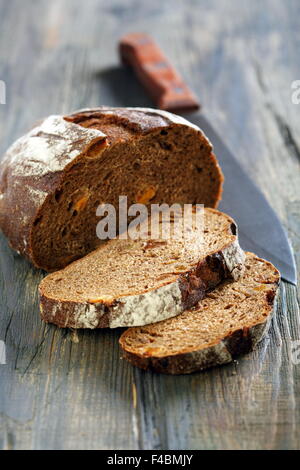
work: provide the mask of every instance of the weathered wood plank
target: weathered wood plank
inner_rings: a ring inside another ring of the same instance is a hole
[[[119,67],[116,46],[117,37],[128,31],[139,30],[152,33],[200,97],[204,111],[261,187],[288,230],[299,265],[300,259],[300,195],[299,190],[300,106],[293,105],[290,98],[290,82],[299,78],[299,30],[297,22],[300,7],[297,1],[282,2],[275,0],[245,2],[220,0],[129,2],[87,0],[84,5],[78,0],[1,1],[0,78],[7,84],[7,105],[0,105],[0,153],[35,121],[42,116],[100,104],[121,105],[150,105],[149,100],[130,72]],[[140,371],[121,360],[117,343],[119,331],[79,332],[77,341],[70,333],[42,324],[38,315],[36,287],[43,274],[12,253],[2,236],[0,242],[0,336],[7,344],[7,365],[0,365],[0,448],[32,449],[119,448],[179,449],[190,448],[300,448],[300,365],[293,365],[291,359],[292,340],[300,339],[300,318],[295,287],[282,282],[279,307],[269,335],[255,352],[230,365],[187,377],[167,377]]]

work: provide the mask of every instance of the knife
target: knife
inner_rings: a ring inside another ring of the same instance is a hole
[[[240,243],[244,250],[255,252],[259,256],[270,261],[280,270],[282,278],[291,283],[296,285],[297,280],[294,256],[286,233],[278,217],[265,198],[262,192],[253,182],[203,114],[199,112],[195,113],[200,108],[200,104],[195,94],[191,91],[155,42],[149,35],[142,33],[130,33],[121,38],[119,46],[120,55],[123,63],[131,66],[158,108],[180,114],[201,128],[212,143],[224,175],[223,197],[219,208],[233,217],[238,222]]]

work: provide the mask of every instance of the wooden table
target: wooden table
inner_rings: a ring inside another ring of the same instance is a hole
[[[263,191],[287,229],[299,263],[300,259],[300,195],[299,191],[300,135],[300,106],[291,102],[291,82],[300,78],[299,31],[300,3],[296,0],[282,1],[174,0],[128,1],[70,0],[11,1],[0,0],[0,79],[6,82],[6,105],[0,104],[0,132],[1,152],[39,118],[52,113],[65,113],[80,107],[101,105],[152,105],[130,72],[119,67],[116,45],[119,35],[134,30],[151,32],[200,98],[207,115]],[[292,341],[300,339],[300,322],[296,287],[283,282],[281,286],[281,300],[269,335],[255,352],[230,365],[189,376],[172,377],[142,372],[121,360],[117,341],[121,331],[81,331],[77,339],[69,332],[43,323],[38,316],[37,286],[44,273],[35,269],[8,248],[5,239],[1,236],[0,255],[0,316],[0,339],[6,342],[7,365],[0,365],[0,447],[6,449],[292,449],[300,447],[300,366],[291,362]]]

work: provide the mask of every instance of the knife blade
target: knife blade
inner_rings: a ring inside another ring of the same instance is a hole
[[[131,33],[121,39],[119,48],[122,61],[131,66],[158,108],[178,113],[202,129],[211,142],[225,177],[223,189],[223,196],[219,208],[234,218],[238,222],[240,243],[244,250],[254,252],[259,256],[272,262],[280,271],[282,278],[291,283],[296,285],[297,281],[296,268],[293,252],[286,233],[278,217],[261,191],[250,178],[213,127],[202,113],[190,113],[200,108],[200,104],[196,96],[188,87],[150,36],[143,33]]]
[[[203,114],[199,114],[193,115],[184,116],[189,120],[201,128],[213,144],[215,154],[216,154],[225,177],[223,189],[223,194],[219,209],[227,213],[237,221],[239,229],[239,237],[241,245],[245,251],[252,251],[261,257],[270,261],[280,270],[282,278],[293,284],[297,284],[296,267],[294,257],[287,235],[278,217],[259,188],[255,185],[245,171]]]

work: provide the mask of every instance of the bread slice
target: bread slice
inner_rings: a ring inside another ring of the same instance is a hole
[[[210,207],[216,207],[221,196],[223,177],[210,143],[201,130],[184,119],[167,112],[145,108],[101,108],[81,110],[68,116],[50,116],[11,146],[0,163],[0,226],[13,248],[26,257],[36,266],[48,271],[59,269],[93,250],[101,243],[96,234],[96,226],[99,221],[96,210],[101,203],[111,204],[117,209],[120,196],[128,196],[128,206],[134,203],[165,203],[170,205],[174,203],[202,203]]]
[[[236,282],[226,280],[207,295],[205,299],[196,307],[174,318],[140,328],[129,328],[121,335],[120,344],[125,358],[134,365],[146,369],[169,374],[187,374],[213,366],[230,362],[239,354],[246,353],[253,349],[267,331],[274,308],[276,295],[280,278],[279,273],[273,265],[251,253],[247,253],[244,276]]]
[[[214,287],[227,277],[238,279],[243,271],[244,253],[239,246],[236,225],[230,217],[216,210],[207,208],[204,212],[204,226],[192,229],[184,239],[156,240],[113,239],[85,257],[74,262],[62,270],[48,275],[44,278],[39,287],[41,312],[42,318],[61,327],[86,328],[118,327],[144,325],[172,317],[193,306],[205,296],[206,291]]]

